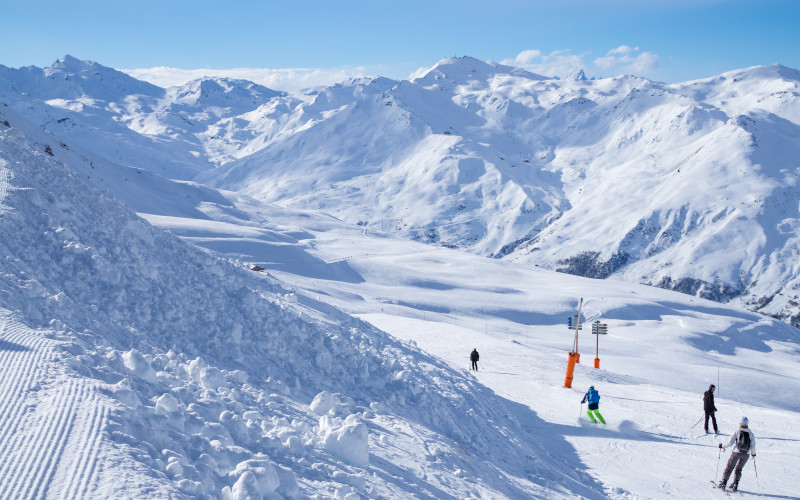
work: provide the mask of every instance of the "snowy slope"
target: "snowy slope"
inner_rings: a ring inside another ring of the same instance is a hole
[[[231,223],[223,227],[182,217],[147,217],[196,244],[257,263],[316,300],[350,312],[450,362],[455,369],[466,370],[470,348],[477,347],[482,355],[477,379],[502,396],[534,410],[541,421],[531,421],[536,440],[547,447],[553,459],[574,463],[570,456],[574,451],[610,498],[705,498],[709,481],[720,474],[718,444],[724,437],[706,436],[697,421],[702,415],[702,393],[711,382],[718,386],[719,425],[726,438],[744,414],[749,417],[758,438],[760,482],[755,479],[752,464],[746,470],[741,489],[754,493],[760,489],[768,496],[793,498],[793,465],[800,452],[800,413],[795,396],[800,384],[795,368],[799,354],[797,329],[770,318],[677,293],[605,280],[587,280],[421,244],[399,241],[383,232],[256,204],[240,197],[235,204],[256,218],[259,213],[274,227],[307,229],[296,242],[274,242],[250,232],[243,238]],[[600,341],[601,370],[592,369],[595,343],[585,328],[579,344],[582,357],[572,390],[563,389],[567,352],[574,336],[565,326],[565,317],[574,314],[578,295],[586,298],[583,315],[609,324],[610,334]],[[580,416],[580,399],[589,383],[598,387],[603,395],[601,408],[609,424],[599,429]],[[304,253],[329,266],[309,265],[308,257],[297,259]]]
[[[6,415],[0,425],[16,438],[3,451],[2,485],[15,497],[200,498],[330,498],[466,497],[473,493],[485,497],[598,497],[603,487],[584,473],[573,453],[567,464],[549,459],[549,452],[520,421],[537,420],[531,411],[499,398],[472,378],[358,320],[290,290],[279,281],[218,258],[149,225],[109,195],[93,189],[66,163],[75,148],[48,148],[51,139],[4,106],[0,111],[0,192],[2,248],[0,312]]]
[[[364,280],[358,283],[295,277],[298,288],[316,292],[328,302],[352,312],[395,335],[415,342],[421,347],[466,370],[470,348],[477,347],[482,355],[477,379],[505,397],[534,409],[541,419],[539,436],[563,435],[612,498],[706,498],[706,485],[715,475],[720,437],[706,436],[697,421],[702,415],[702,393],[712,382],[719,387],[717,403],[720,428],[727,438],[743,415],[748,416],[758,440],[759,484],[749,464],[741,488],[754,493],[759,487],[769,496],[793,498],[793,460],[799,452],[800,409],[794,396],[800,382],[795,371],[800,336],[795,329],[776,320],[699,299],[644,287],[625,286],[618,282],[575,278],[541,270],[526,270],[512,264],[481,260],[444,249],[435,250],[416,245],[386,247],[378,236],[351,235],[353,242],[344,237],[317,242],[316,254],[332,258],[349,253],[346,261]],[[566,327],[566,317],[576,312],[578,296],[585,297],[583,315],[609,324],[609,335],[599,339],[600,370],[592,368],[596,342],[585,327],[580,336],[581,363],[577,367],[572,391],[563,388],[567,354],[574,336]],[[580,416],[580,399],[590,383],[602,394],[601,410],[609,424],[599,429]]]

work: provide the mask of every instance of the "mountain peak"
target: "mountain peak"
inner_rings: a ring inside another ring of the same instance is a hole
[[[121,95],[138,94],[150,95],[154,96],[163,94],[163,89],[149,83],[138,80],[125,73],[89,60],[81,60],[70,55],[65,55],[46,68],[42,69],[35,68],[25,73],[19,72],[18,77],[29,79],[39,82],[36,90],[38,97],[46,99],[55,97],[66,98],[76,98],[85,94],[94,96],[104,100],[112,100]]]
[[[94,61],[86,60],[81,60],[68,54],[57,60],[47,68],[44,70],[51,73],[59,71],[69,73],[76,74],[90,69],[105,68]]]
[[[203,77],[173,88],[168,91],[176,96],[176,100],[184,104],[198,104],[221,105],[230,106],[233,101],[262,103],[267,100],[284,94],[282,92],[276,91],[247,80],[221,77]]]
[[[449,80],[454,83],[465,83],[472,80],[476,80],[484,82],[495,76],[505,74],[529,79],[542,80],[547,78],[516,67],[503,65],[492,61],[485,61],[468,56],[462,56],[443,59],[429,69],[422,71],[411,77],[411,81],[418,83],[440,83],[436,81]]]
[[[88,60],[84,61],[77,58],[67,53],[65,56],[57,60],[56,63],[68,64],[72,65],[77,64],[97,64],[92,61]]]
[[[583,69],[581,69],[576,72],[570,75],[569,75],[567,79],[572,80],[577,80],[584,81],[588,80]]]

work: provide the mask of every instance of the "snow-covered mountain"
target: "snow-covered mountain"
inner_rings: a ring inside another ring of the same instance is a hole
[[[284,207],[325,212],[341,219],[422,241],[580,275],[650,284],[720,301],[730,301],[799,325],[798,269],[798,155],[800,148],[800,72],[779,65],[745,69],[702,80],[669,85],[636,77],[551,79],[511,67],[465,57],[446,59],[409,81],[368,78],[293,94],[279,93],[242,81],[205,80],[162,91],[97,65],[67,58],[50,68],[1,69],[0,97],[35,123],[117,163],[235,191]],[[73,80],[98,79],[78,86],[64,76],[63,97],[58,97],[52,80],[41,92],[38,81],[69,70]]]
[[[493,64],[451,59],[409,83],[372,78],[290,95],[235,81],[204,80],[166,91],[143,85],[129,95],[121,83],[100,91],[83,81],[64,103],[41,89],[39,98],[18,90],[23,75],[52,70],[3,70],[0,95],[0,492],[9,498],[406,499],[498,498],[700,498],[720,465],[719,438],[699,431],[703,389],[716,382],[721,432],[729,434],[745,414],[758,438],[758,478],[748,463],[741,490],[790,499],[800,447],[797,364],[799,335],[796,328],[740,307],[617,280],[586,279],[533,266],[535,239],[523,240],[502,259],[486,259],[487,235],[430,246],[436,235],[460,234],[457,224],[434,226],[417,242],[397,218],[373,219],[375,213],[394,209],[380,189],[393,186],[396,200],[410,203],[416,191],[419,209],[470,185],[468,212],[490,214],[485,158],[501,158],[519,137],[510,135],[505,143],[477,142],[468,151],[466,133],[501,140],[486,128],[485,106],[453,97],[471,87],[485,86],[488,100],[501,80],[556,89],[567,84]],[[540,241],[549,242],[549,226],[569,221],[569,211],[582,206],[568,189],[580,181],[548,166],[564,153],[554,147],[551,155],[512,167],[497,159],[495,186],[528,185],[527,193],[565,212],[542,227]],[[583,329],[573,388],[564,388],[564,369],[574,333],[564,325],[580,298],[586,320],[608,322],[610,334],[596,341]],[[295,170],[274,185],[256,182],[279,174],[267,168],[248,180],[244,166],[250,158],[271,155],[276,164]],[[579,400],[590,383],[600,388],[606,426],[589,424]],[[405,159],[402,167],[344,133],[352,129]],[[455,148],[440,170],[422,168],[432,155],[421,143]],[[371,191],[377,203],[348,206],[333,193],[355,193]],[[315,202],[308,189],[320,189],[327,213],[298,210]],[[467,356],[474,346],[481,350],[480,371],[467,372]],[[187,176],[240,188],[228,192],[187,180]],[[78,75],[90,75],[93,64],[65,59]],[[379,168],[352,165],[361,157],[386,162]],[[445,174],[470,167],[477,176],[452,179]],[[628,77],[607,85],[655,85]],[[126,82],[124,75],[97,69],[104,79]],[[450,63],[466,83],[446,80]],[[59,128],[61,118],[75,119],[76,127]],[[428,211],[430,218],[448,207],[444,202]],[[362,180],[348,192],[338,182]],[[532,224],[551,211],[531,212]],[[293,163],[279,152],[303,154]],[[597,347],[602,368],[591,367]],[[315,165],[339,156],[348,162]],[[509,175],[525,164],[529,174]],[[676,231],[676,240],[698,236]],[[768,76],[784,68],[760,68]],[[727,225],[749,221],[729,216]]]
[[[800,457],[796,367],[798,332],[772,319],[671,292],[606,280],[590,280],[407,241],[338,220],[262,204],[256,200],[114,164],[46,132],[0,104],[0,364],[0,459],[0,487],[8,498],[216,498],[228,500],[302,498],[619,498],[697,495],[712,477],[717,441],[692,427],[700,408],[698,392],[714,379],[720,388],[720,426],[727,433],[742,413],[749,416],[759,438],[759,465],[766,493],[781,496],[793,490],[790,468]],[[601,346],[602,370],[593,369],[585,337],[573,390],[562,388],[566,349],[573,341],[563,319],[574,312],[576,294],[587,297],[582,314],[611,323]],[[576,413],[583,390],[590,382],[602,390],[607,427],[595,428]],[[481,371],[469,376],[462,362],[473,345],[482,351]],[[269,273],[250,272],[242,261],[261,264]],[[742,488],[754,492],[752,472],[748,470]]]
[[[0,99],[44,129],[124,165],[139,167],[171,178],[188,179],[213,166],[218,157],[227,158],[236,156],[233,152],[245,148],[237,138],[220,137],[218,131],[226,129],[226,121],[256,109],[269,100],[284,95],[248,81],[225,79],[202,79],[166,90],[135,79],[126,74],[89,61],[79,61],[67,55],[48,68],[27,67],[15,70],[0,66]]]

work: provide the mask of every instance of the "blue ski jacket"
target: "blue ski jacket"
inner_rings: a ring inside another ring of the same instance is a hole
[[[583,403],[587,402],[591,404],[595,404],[599,403],[600,398],[599,394],[596,390],[592,389],[590,389],[585,395],[582,401],[582,403]]]

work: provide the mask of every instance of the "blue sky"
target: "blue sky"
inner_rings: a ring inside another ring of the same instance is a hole
[[[463,55],[517,65],[542,74],[562,76],[583,67],[589,76],[612,76],[626,72],[671,83],[705,77],[748,66],[777,63],[800,69],[800,0],[564,0],[560,1],[508,0],[401,0],[304,0],[270,1],[138,0],[134,2],[87,0],[0,0],[0,64],[7,66],[46,66],[66,54],[122,69],[159,68],[137,73],[143,77],[188,79],[197,73],[173,69],[261,69],[235,73],[281,88],[341,79],[353,75],[379,75],[400,79],[443,58]]]

